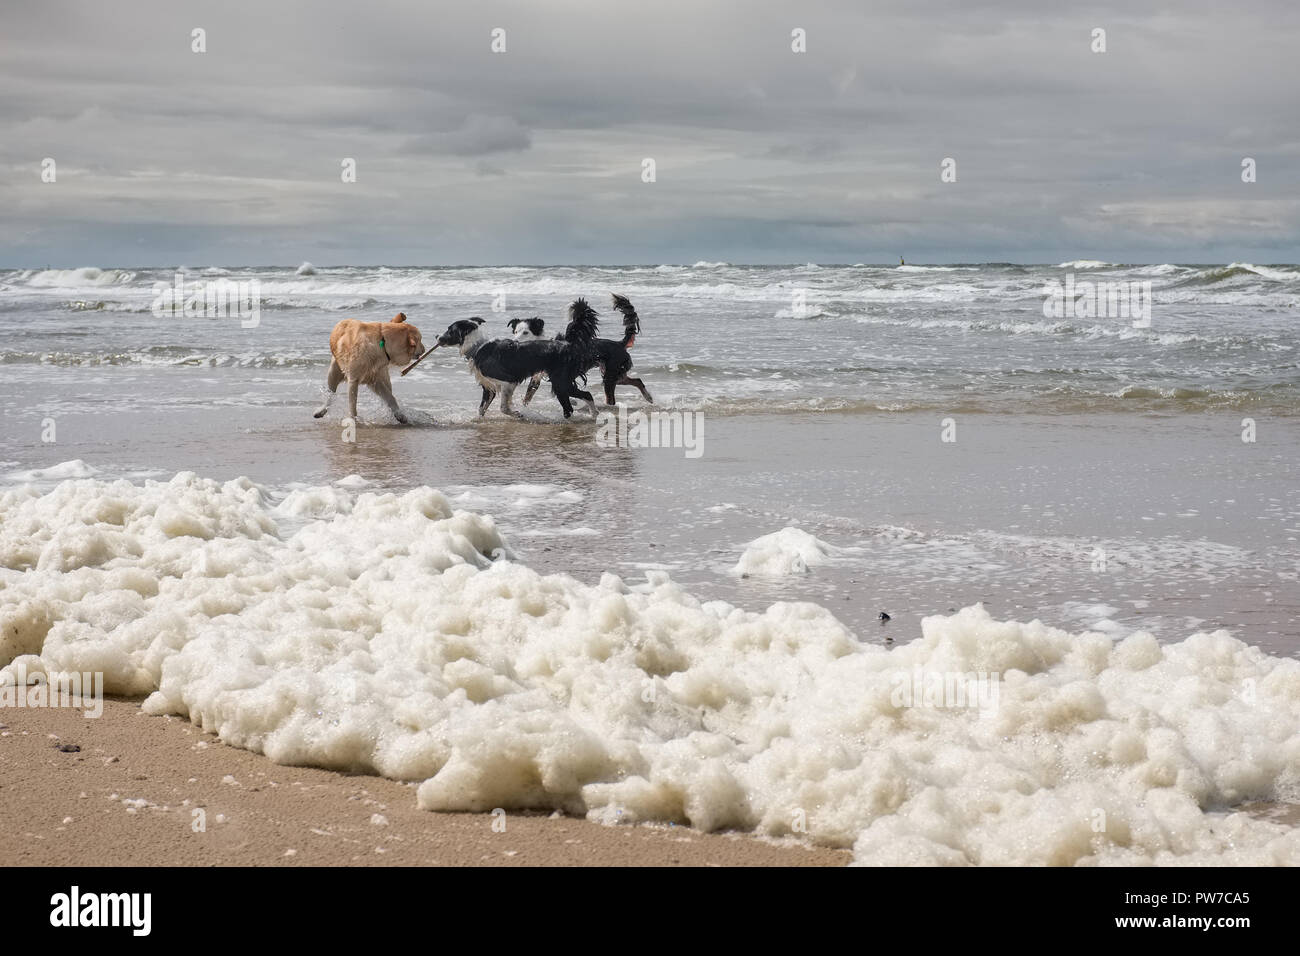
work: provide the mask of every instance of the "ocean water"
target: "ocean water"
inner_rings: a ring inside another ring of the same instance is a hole
[[[148,711],[183,713],[233,743],[280,759],[422,781],[419,800],[430,809],[557,808],[612,822],[674,821],[852,846],[860,863],[1300,862],[1296,831],[1240,808],[1300,800],[1300,266],[1084,263],[1056,265],[476,268],[188,268],[184,280],[258,280],[260,319],[156,317],[154,284],[173,285],[177,269],[0,271],[0,634],[0,662],[50,670],[105,670],[111,691],[142,696]],[[520,419],[475,417],[479,390],[458,356],[437,351],[394,388],[415,425],[401,428],[372,396],[363,397],[355,443],[342,440],[343,402],[316,421],[334,322],[406,314],[428,341],[455,318],[543,316],[556,332],[574,295],[588,295],[614,330],[607,292],[629,295],[643,319],[633,357],[660,410],[700,414],[701,453],[597,445],[597,425],[582,411],[566,422],[545,388]],[[1044,315],[1044,287],[1071,281],[1151,283],[1149,325],[1130,316]],[[992,707],[914,706],[896,695],[909,675],[997,674]]]
[[[0,361],[17,380],[40,380],[40,367],[243,370],[222,376],[224,383],[257,382],[260,401],[291,400],[302,394],[301,369],[318,368],[329,328],[341,317],[388,318],[402,310],[427,334],[469,314],[500,321],[539,314],[559,332],[565,304],[582,293],[607,310],[609,290],[630,296],[646,322],[636,362],[670,404],[724,414],[810,411],[1129,412],[1225,410],[1296,415],[1300,268],[1293,266],[1114,266],[1082,261],[1055,266],[1002,265],[871,267],[735,267],[720,263],[625,268],[320,269],[303,276],[290,269],[210,268],[187,270],[185,281],[258,280],[262,323],[252,330],[233,320],[161,323],[151,314],[156,284],[172,287],[177,269],[0,271]],[[1153,296],[1150,329],[1123,319],[1043,316],[1044,285],[1073,274],[1079,282],[1151,282]],[[460,417],[465,403],[439,387],[420,406],[437,419]]]

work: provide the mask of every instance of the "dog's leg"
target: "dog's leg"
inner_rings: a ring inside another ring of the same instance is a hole
[[[338,386],[345,377],[336,359],[332,359],[327,375],[327,393],[324,404],[314,413],[314,418],[321,418],[327,413],[331,402]]]
[[[504,414],[511,415],[519,414],[512,410],[511,403],[513,394],[518,384],[512,382],[506,384],[503,388],[501,394],[501,407]]]
[[[357,402],[360,382],[354,381],[349,381],[349,412],[351,419],[355,422],[357,418]]]
[[[409,420],[400,408],[392,392],[391,381],[385,368],[382,375],[373,382],[370,387],[388,406],[400,424],[409,424]]]
[[[484,417],[486,413],[496,396],[496,393],[484,386],[482,389],[482,397],[479,409],[479,417]]]
[[[528,386],[522,404],[527,405],[532,399],[540,385],[543,377],[543,373],[538,373],[532,377]]]
[[[615,395],[615,386],[619,383],[609,378],[604,378],[602,382],[605,394],[607,406],[612,406],[616,404]]]
[[[596,417],[596,408],[592,394],[586,390],[577,389],[576,384],[572,391],[573,396],[581,399],[586,402],[593,419]]]
[[[557,379],[553,373],[549,376],[553,394],[560,403],[564,413],[564,419],[572,417],[573,410],[571,397],[580,397],[585,394],[588,401],[590,401],[590,393],[583,393],[578,387],[575,381],[567,378]]]
[[[638,389],[645,400],[649,404],[654,404],[653,398],[644,385],[643,381],[638,378],[634,378],[624,375],[617,384],[634,386]]]

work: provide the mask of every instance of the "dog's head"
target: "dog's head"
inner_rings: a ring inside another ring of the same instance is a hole
[[[424,351],[421,334],[417,327],[406,322],[405,313],[399,313],[392,322],[383,323],[381,332],[383,345],[389,357],[390,364],[405,365],[422,355]]]
[[[482,335],[481,328],[485,320],[478,317],[454,321],[439,338],[436,344],[441,347],[459,347],[463,351],[479,339]]]
[[[537,317],[525,319],[518,318],[509,320],[508,325],[515,340],[522,341],[543,338],[545,321]]]

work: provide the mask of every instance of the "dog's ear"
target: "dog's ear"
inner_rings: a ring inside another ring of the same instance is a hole
[[[515,330],[518,323],[523,320],[516,318],[508,321],[507,324],[509,328],[513,331]]]
[[[544,329],[545,321],[537,317],[533,317],[533,322],[536,323],[536,334],[540,335]]]
[[[398,313],[393,320],[394,324],[404,323],[408,320],[404,313]]]
[[[407,333],[408,352],[414,353],[419,351],[418,333],[412,328],[408,328]]]

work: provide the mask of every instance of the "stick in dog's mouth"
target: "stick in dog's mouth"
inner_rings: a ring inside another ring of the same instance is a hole
[[[429,354],[440,346],[436,344],[427,350],[406,367],[402,369],[400,374],[404,376]]]

